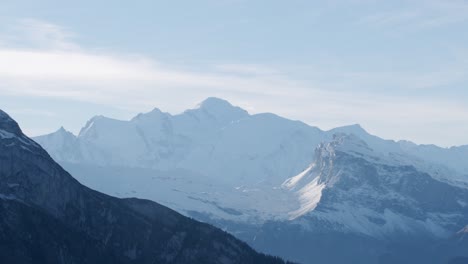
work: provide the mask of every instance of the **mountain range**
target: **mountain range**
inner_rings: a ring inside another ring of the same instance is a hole
[[[243,242],[224,232],[209,225],[195,221],[152,201],[133,198],[121,199],[109,196],[90,189],[82,185],[52,159],[42,147],[23,134],[17,123],[7,114],[0,110],[0,257],[1,263],[35,264],[58,263],[70,264],[75,263],[250,263],[284,263],[281,259],[264,255],[256,252]]]
[[[97,116],[90,119],[77,136],[62,128],[51,134],[34,138],[51,156],[82,183],[90,188],[119,197],[137,197],[157,201],[185,215],[216,225],[248,243],[256,249],[303,263],[445,263],[468,257],[468,243],[465,235],[468,223],[468,146],[443,148],[432,145],[418,145],[408,141],[385,140],[368,133],[359,125],[340,127],[327,131],[296,121],[289,120],[269,113],[251,115],[246,111],[219,98],[209,98],[193,108],[175,116],[155,109],[126,121]]]

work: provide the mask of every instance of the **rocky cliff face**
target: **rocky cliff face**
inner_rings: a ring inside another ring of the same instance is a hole
[[[6,263],[284,263],[279,259],[265,256],[256,252],[232,236],[209,225],[196,222],[154,202],[135,199],[117,199],[95,191],[81,185],[57,164],[50,157],[39,145],[25,136],[15,121],[0,110],[0,259]]]

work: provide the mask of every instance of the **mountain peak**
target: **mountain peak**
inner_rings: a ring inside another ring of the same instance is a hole
[[[357,153],[365,154],[371,156],[376,155],[366,142],[359,137],[353,133],[349,134],[343,133],[345,132],[341,132],[333,135],[333,141],[326,143],[322,143],[317,147],[316,152],[316,157],[320,157],[322,158],[334,156],[336,151],[346,152],[346,153],[354,155]]]
[[[78,135],[78,136],[82,136],[87,133],[86,132],[90,130],[93,125],[94,125],[96,121],[102,120],[106,118],[102,115],[97,115],[88,120],[87,122],[83,128],[82,127]]]
[[[356,123],[357,124],[353,124],[346,126],[353,129],[361,130],[365,130],[363,128],[360,124]]]
[[[60,133],[67,133],[68,131],[62,126],[55,132]]]
[[[67,130],[62,126],[55,132],[51,134],[53,134],[60,135],[66,137],[70,137],[70,136],[74,138],[75,137],[76,137],[73,133]]]
[[[200,113],[207,114],[212,117],[219,121],[223,120],[228,122],[241,119],[249,115],[247,111],[239,107],[233,105],[227,101],[219,98],[213,97],[209,97],[197,105],[195,109],[188,110],[184,113]]]
[[[214,97],[209,97],[207,98],[197,105],[197,108],[202,109],[217,109],[234,108],[234,106],[226,100],[220,98]]]
[[[350,134],[354,134],[358,136],[362,135],[366,135],[369,133],[359,124],[351,124],[353,125],[349,125],[335,128],[329,131],[334,132],[336,132]]]
[[[162,111],[159,108],[155,107],[154,109],[149,112],[145,113],[140,113],[136,116],[132,118],[132,121],[144,119],[158,119],[169,115],[169,114]]]
[[[158,116],[160,115],[164,115],[165,113],[158,108],[156,107],[154,108],[150,111],[146,113],[140,114],[138,115],[149,115],[154,116],[154,115]]]
[[[20,135],[23,133],[22,132],[19,126],[16,121],[15,121],[5,112],[1,110],[0,111],[0,130],[3,130],[9,133],[11,133],[16,135]]]

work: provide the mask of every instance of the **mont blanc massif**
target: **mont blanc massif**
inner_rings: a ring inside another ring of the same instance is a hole
[[[0,121],[1,203],[2,226],[16,225],[21,231],[5,228],[0,233],[0,240],[11,239],[9,245],[22,244],[11,256],[21,256],[34,239],[44,239],[44,251],[33,251],[45,259],[54,257],[66,259],[63,263],[76,263],[76,254],[124,263],[163,263],[284,263],[278,257],[298,263],[465,263],[468,258],[468,146],[443,148],[432,145],[418,145],[408,141],[385,140],[368,133],[359,125],[344,126],[327,131],[268,113],[254,115],[221,99],[209,98],[193,109],[174,115],[155,109],[126,121],[97,116],[90,119],[76,136],[62,128],[53,133],[29,139],[4,112]],[[66,248],[53,244],[63,240]]]

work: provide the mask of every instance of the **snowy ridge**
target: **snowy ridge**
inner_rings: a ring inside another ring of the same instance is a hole
[[[286,180],[281,186],[290,190],[294,190],[297,186],[300,181],[304,180],[305,177],[309,175],[310,171],[317,165],[313,164],[312,164],[305,170],[299,174],[293,177]]]
[[[299,196],[300,208],[296,210],[289,213],[290,218],[288,219],[293,220],[315,209],[320,201],[321,195],[322,195],[322,191],[325,187],[325,184],[318,184],[319,178],[317,177],[311,182],[305,186],[297,192],[298,196]]]
[[[4,130],[0,130],[0,138],[3,139],[8,139],[16,137],[13,133],[8,132]]]
[[[283,188],[288,190],[294,193],[297,198],[299,202],[299,208],[293,211],[289,212],[289,219],[292,220],[297,218],[309,212],[314,210],[319,202],[322,194],[322,191],[325,187],[325,183],[319,182],[320,178],[320,174],[315,173],[315,170],[318,166],[314,163],[305,170],[299,174],[285,181],[282,185]]]
[[[32,152],[42,148],[38,144],[24,135],[21,130],[17,123],[7,114],[0,109],[0,139],[5,139],[1,143],[7,147],[14,147],[18,145],[22,148]]]

